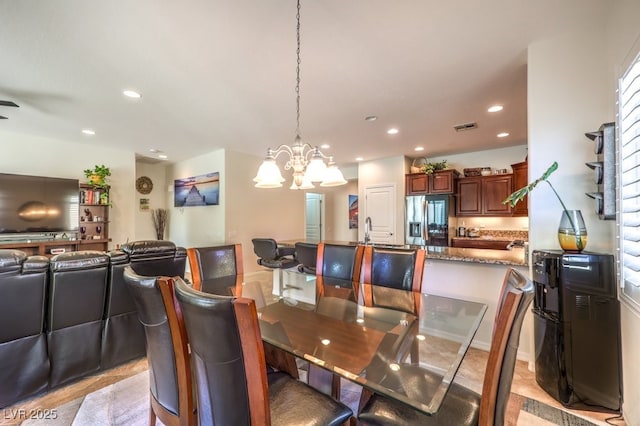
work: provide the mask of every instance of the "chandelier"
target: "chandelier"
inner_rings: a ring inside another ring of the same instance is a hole
[[[296,85],[295,89],[296,95],[296,136],[291,146],[283,144],[274,149],[268,148],[266,157],[260,167],[254,180],[256,188],[274,188],[281,187],[284,180],[275,159],[281,154],[285,154],[288,158],[284,166],[285,170],[293,170],[293,181],[290,189],[309,189],[314,188],[313,182],[320,182],[321,187],[330,187],[342,185],[347,183],[331,156],[325,155],[317,146],[313,147],[307,143],[303,143],[300,134],[300,66],[301,62],[300,55],[300,0],[298,0],[296,17],[297,23],[296,31],[297,35],[297,48]]]

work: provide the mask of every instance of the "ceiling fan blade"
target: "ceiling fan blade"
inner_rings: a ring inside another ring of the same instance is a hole
[[[8,118],[4,116],[0,116],[0,119],[6,119]]]
[[[2,106],[19,107],[17,104],[11,101],[0,100],[0,105]]]

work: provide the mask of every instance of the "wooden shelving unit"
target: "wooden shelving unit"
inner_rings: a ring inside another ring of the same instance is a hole
[[[92,250],[107,251],[109,240],[109,212],[110,208],[109,199],[109,188],[101,189],[95,189],[92,185],[80,184],[79,230],[78,235],[79,241],[78,250]]]

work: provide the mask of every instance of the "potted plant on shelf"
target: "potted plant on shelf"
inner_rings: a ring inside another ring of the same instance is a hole
[[[95,165],[93,169],[85,169],[84,172],[85,176],[88,180],[88,184],[92,185],[95,188],[107,188],[107,179],[111,174],[110,168],[103,165]]]
[[[436,171],[443,170],[447,168],[447,160],[442,160],[444,161],[436,162],[427,162],[420,167],[420,170],[424,173],[428,175],[429,175]]]
[[[561,248],[566,251],[574,251],[581,252],[585,248],[587,241],[587,233],[583,218],[580,210],[569,210],[551,183],[548,179],[553,172],[558,169],[558,163],[554,162],[540,177],[527,185],[511,193],[502,203],[505,204],[509,203],[513,207],[535,188],[541,182],[546,182],[550,187],[561,205],[563,210],[560,223],[558,230],[558,238]]]

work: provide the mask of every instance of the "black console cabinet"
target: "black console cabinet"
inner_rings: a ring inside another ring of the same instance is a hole
[[[537,383],[548,393],[565,406],[576,409],[620,412],[622,399],[621,372],[620,313],[615,276],[614,259],[612,255],[592,253],[571,254],[558,251],[536,251],[532,254],[533,268],[533,277],[536,288],[534,303],[535,369]]]

